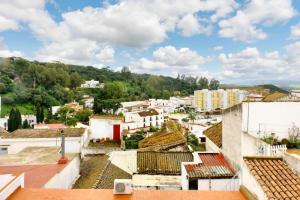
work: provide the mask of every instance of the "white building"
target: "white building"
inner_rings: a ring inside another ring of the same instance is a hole
[[[91,135],[90,133],[90,139],[97,140],[106,139],[118,141],[122,138],[121,137],[122,125],[124,120],[123,117],[119,116],[101,115],[95,115],[90,118],[89,124],[90,128]]]
[[[149,107],[149,102],[147,101],[131,101],[129,102],[121,102],[121,106],[116,112],[116,114],[123,114],[123,115],[127,112],[138,112],[147,110]]]
[[[83,84],[81,84],[81,88],[102,88],[104,87],[104,83],[100,83],[99,81],[91,80],[89,81],[85,81],[85,83]]]
[[[300,102],[244,102],[242,105],[242,131],[250,134],[255,137],[262,137],[274,133],[278,139],[289,138],[289,131],[294,125],[300,128],[300,120],[299,116],[300,110]]]
[[[181,168],[181,184],[183,190],[201,190],[232,191],[239,191],[239,179],[235,177],[235,173],[236,173],[233,169],[225,159],[221,153],[194,153],[194,162],[183,162]]]
[[[85,108],[89,108],[92,109],[94,105],[94,97],[88,95],[84,95],[83,99],[84,105]]]
[[[47,129],[19,129],[11,133],[1,133],[0,138],[0,154],[15,154],[19,152],[28,147],[61,147],[61,135],[59,130]],[[65,137],[65,143],[66,153],[81,153],[82,149],[88,145],[89,141],[88,129],[80,129],[70,128],[68,129],[64,129]]]
[[[139,112],[131,112],[125,113],[125,120],[123,125],[123,129],[132,130],[143,128],[155,127],[159,127],[163,124],[164,120],[164,114],[163,109],[148,109],[150,110]]]
[[[36,116],[34,115],[21,115],[22,121],[23,124],[25,120],[27,120],[30,126],[33,127],[34,124],[36,124]],[[2,128],[6,130],[8,130],[8,121],[9,117],[7,116],[4,118],[0,118],[0,128]]]

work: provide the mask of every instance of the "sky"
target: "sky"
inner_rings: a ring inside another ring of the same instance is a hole
[[[30,0],[0,0],[0,57],[21,56],[30,60],[47,61],[51,62],[56,61],[72,64],[100,67],[108,66],[113,70],[120,70],[124,66],[128,66],[132,72],[157,74],[177,77],[178,73],[200,77],[217,78],[223,83],[236,83],[240,84],[255,83],[297,83],[300,76],[300,9],[300,0],[148,0]]]

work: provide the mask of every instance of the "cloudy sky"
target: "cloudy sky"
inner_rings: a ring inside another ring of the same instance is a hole
[[[31,60],[48,61],[60,61],[73,64],[92,65],[96,67],[110,66],[113,70],[119,70],[126,64],[133,72],[159,74],[173,76],[180,74],[214,77],[219,79],[226,83],[241,83],[283,81],[297,81],[300,76],[300,0],[294,0],[152,0],[114,0],[110,1],[90,0],[0,0],[0,56],[22,56]]]

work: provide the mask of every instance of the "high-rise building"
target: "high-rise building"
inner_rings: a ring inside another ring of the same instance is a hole
[[[214,110],[218,108],[220,109],[224,109],[230,107],[231,107],[241,102],[245,99],[246,95],[246,92],[238,89],[232,89],[226,90],[222,89],[214,90],[202,89],[204,90],[200,90],[194,91],[194,104],[196,108],[200,111],[207,111]]]

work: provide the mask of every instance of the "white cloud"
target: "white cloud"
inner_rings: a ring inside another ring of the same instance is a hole
[[[257,25],[269,26],[276,23],[280,23],[285,22],[297,14],[292,5],[291,0],[251,0],[244,9],[238,11],[235,16],[228,19],[221,20],[219,23],[220,29],[219,34],[221,37],[230,38],[237,40],[248,42],[251,42],[255,40],[261,40],[267,38],[267,34]]]
[[[22,52],[18,51],[12,51],[8,49],[3,40],[3,38],[0,38],[0,57],[22,57],[24,56]]]
[[[219,59],[222,64],[222,72],[221,76],[225,79],[232,80],[230,79],[247,80],[266,80],[283,79],[287,79],[293,75],[291,68],[291,63],[287,60],[286,60],[285,56],[280,56],[278,52],[270,52],[262,53],[256,48],[251,48],[249,47],[237,53],[223,54],[219,54]],[[300,42],[299,45],[300,48]]]
[[[291,34],[290,32],[290,38],[295,39],[299,38],[300,36],[300,23],[297,24],[292,26],[291,26],[290,30]]]
[[[141,73],[152,73],[168,75],[175,75],[179,73],[182,74],[189,74],[196,75],[201,73],[200,66],[208,61],[208,59],[200,55],[196,52],[191,50],[188,48],[183,48],[177,49],[172,46],[168,46],[162,47],[153,52],[153,59],[142,58],[138,60],[130,62],[130,66],[131,70]]]
[[[223,50],[223,46],[219,45],[214,47],[213,48],[214,51],[219,51]]]
[[[210,26],[205,27],[200,24],[199,21],[195,15],[187,14],[189,15],[186,15],[182,18],[180,20],[177,25],[178,28],[181,29],[181,33],[182,35],[187,37],[198,34],[202,34],[203,33],[207,35],[211,33],[211,31],[212,31]]]
[[[95,41],[92,41],[84,39],[79,39],[72,41],[66,41],[61,43],[59,42],[54,42],[48,45],[44,48],[37,52],[36,58],[39,60],[48,61],[58,61],[73,64],[79,64],[88,65],[92,64],[97,63],[95,59],[103,59],[103,61],[106,59],[113,59],[112,55],[107,55],[110,53],[114,53],[114,50],[107,47],[103,49],[99,48]]]
[[[105,47],[99,52],[100,53],[96,55],[98,59],[99,57],[100,61],[107,62],[114,62],[114,56],[115,52],[113,48],[109,47]]]

